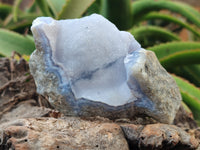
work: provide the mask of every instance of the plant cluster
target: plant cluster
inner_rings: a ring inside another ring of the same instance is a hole
[[[14,0],[13,6],[11,5],[0,3],[0,57],[9,57],[12,51],[16,51],[21,54],[29,56],[33,51],[35,49],[33,37],[29,31],[32,21],[37,17],[42,16],[49,16],[58,19],[69,19],[76,18],[96,13],[103,15],[117,26],[121,30],[126,30],[133,34],[136,40],[140,42],[144,48],[154,51],[160,62],[170,74],[171,72],[180,89],[185,107],[189,111],[191,110],[196,120],[200,122],[200,41],[200,13],[192,7],[182,2],[176,2],[169,0],[133,0],[135,1],[127,0],[33,0],[26,4],[23,3],[27,0]],[[186,41],[181,40],[180,34],[183,30],[187,30],[188,36],[188,40]],[[21,4],[25,4],[25,8],[21,8]]]

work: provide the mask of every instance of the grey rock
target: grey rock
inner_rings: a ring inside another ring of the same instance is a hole
[[[182,150],[182,149],[187,150],[193,150],[197,149],[199,145],[199,140],[195,139],[194,135],[191,135],[182,129],[177,127],[178,126],[163,124],[153,124],[144,126],[142,125],[126,124],[121,126],[127,140],[131,149],[135,149],[134,148],[142,150],[147,150],[151,149],[160,150],[167,150],[171,149]]]
[[[36,19],[33,23],[32,30],[36,45],[36,49],[31,56],[29,64],[31,73],[34,77],[38,93],[48,97],[51,104],[60,111],[69,116],[80,116],[84,117],[101,116],[114,120],[120,118],[132,118],[138,116],[149,116],[163,123],[172,123],[181,102],[181,96],[178,88],[174,80],[160,64],[153,52],[142,49],[139,43],[128,32],[120,31],[110,22],[101,16],[96,14],[79,19],[74,19],[57,21],[47,17],[41,17]]]
[[[0,118],[0,124],[3,123],[17,119],[22,118],[33,118],[45,116],[48,116],[53,110],[48,108],[44,108],[36,106],[35,107],[36,103],[35,100],[24,100],[26,101],[22,102],[17,105],[13,106],[14,108],[9,111],[4,113]],[[5,106],[8,107],[10,106]]]

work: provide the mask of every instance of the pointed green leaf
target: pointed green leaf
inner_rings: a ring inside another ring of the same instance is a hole
[[[199,27],[200,27],[200,20],[198,16],[197,18],[197,13],[199,17],[199,13],[196,11],[195,11],[191,6],[189,10],[188,7],[190,6],[186,7],[179,2],[179,3],[173,1],[159,0],[141,0],[133,2],[132,7],[132,13],[134,20],[134,24],[137,24],[138,20],[140,20],[142,16],[152,11],[157,11],[166,9],[180,14],[184,17],[189,21]]]
[[[197,49],[193,50],[187,50],[173,53],[173,54],[166,56],[160,59],[159,60],[162,65],[166,68],[167,68],[167,69],[172,67],[172,68],[176,66],[182,65],[199,64],[200,64],[200,49]]]
[[[160,59],[164,57],[172,54],[178,52],[188,50],[196,49],[200,49],[200,43],[198,42],[171,42],[163,44],[162,44],[147,48],[150,50],[154,51],[157,57]]]
[[[44,16],[52,16],[49,10],[48,5],[46,1],[47,0],[36,0],[36,2],[38,5],[40,9],[43,13]]]
[[[141,27],[133,28],[129,31],[129,32],[134,35],[135,39],[140,42],[142,46],[145,47],[152,45],[155,45],[157,41],[162,42],[174,41],[178,41],[181,39],[178,36],[173,33],[172,32],[160,27],[154,26],[139,26]]]
[[[200,101],[200,89],[195,86],[186,80],[182,78],[175,75],[173,75],[173,77],[175,80],[180,89],[185,92],[189,93],[189,94],[197,99],[198,99],[199,103]]]
[[[187,29],[193,33],[195,35],[199,37],[200,37],[200,32],[198,32],[198,29],[196,29],[190,25],[186,23],[185,23],[179,19],[174,17],[170,15],[160,13],[156,12],[153,12],[149,13],[146,15],[142,17],[141,21],[147,20],[158,19],[164,20],[169,22],[174,23],[182,27]]]
[[[175,2],[179,5],[183,5],[181,6],[184,7],[186,9],[195,16],[196,16],[196,18],[200,19],[200,12],[195,9],[193,9],[195,8],[191,6],[186,3],[181,2],[177,1]]]
[[[180,76],[188,80],[192,83],[196,85],[198,87],[200,87],[200,65],[187,65],[183,66],[174,67],[171,69],[170,67],[171,72],[175,73],[175,74]]]
[[[5,19],[10,12],[11,14],[12,8],[12,6],[5,4],[0,3],[0,17],[1,19]]]
[[[101,0],[95,0],[95,1],[87,10],[87,11],[86,15],[90,15],[94,13],[100,14],[101,12],[102,5],[101,4]]]
[[[18,16],[18,20],[15,24],[14,21],[9,22],[9,24],[5,26],[5,28],[11,30],[15,31],[19,33],[24,33],[27,28],[29,29],[34,19],[40,16],[39,14],[32,13],[30,14],[21,14]]]
[[[10,23],[6,28],[8,29],[16,32],[21,33],[23,34],[27,28],[28,30],[32,24],[32,20],[23,20],[25,21],[17,22],[15,24],[13,23],[14,24]]]
[[[62,8],[65,4],[67,1],[68,0],[45,0],[49,3],[48,4],[53,12],[55,17],[57,18],[59,13],[61,12]]]
[[[16,51],[21,54],[30,55],[33,51],[35,48],[34,42],[32,41],[28,38],[19,34],[8,30],[2,29],[0,29],[0,53],[3,55],[8,57],[11,56],[12,51]]]
[[[58,19],[70,19],[77,18],[81,17],[81,16],[87,9],[95,0],[67,0],[67,3],[66,3],[58,17]]]
[[[200,122],[200,101],[196,98],[189,94],[188,92],[180,90],[182,97],[183,100],[191,110],[193,113],[194,118],[199,122]]]
[[[196,87],[190,83],[186,80],[184,80],[184,79],[177,76],[173,75],[173,79],[174,78],[176,82],[179,87],[182,97],[183,100],[191,110],[192,111],[195,118],[196,119],[199,121],[200,121],[200,89]]]
[[[14,22],[17,22],[18,16],[18,10],[19,6],[22,1],[23,0],[16,0],[14,1],[13,10],[13,18]]]
[[[101,14],[106,18],[116,25],[120,30],[127,30],[131,28],[132,27],[132,23],[131,6],[131,0],[101,0],[102,4],[101,5]]]

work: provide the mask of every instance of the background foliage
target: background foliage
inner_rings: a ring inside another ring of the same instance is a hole
[[[168,72],[172,73],[180,89],[184,103],[189,107],[193,114],[196,120],[200,123],[200,40],[200,13],[192,7],[184,3],[167,0],[137,0],[133,1],[129,0],[12,0],[13,4],[0,3],[0,57],[10,57],[12,51],[16,51],[21,54],[29,56],[35,48],[33,38],[29,29],[34,19],[40,16],[49,16],[58,19],[66,19],[77,18],[95,13],[103,15],[117,26],[121,30],[126,30],[133,34],[137,41],[139,41],[144,48],[154,51],[162,65],[163,65]],[[187,39],[183,41],[182,35],[180,36],[184,31],[187,35]]]

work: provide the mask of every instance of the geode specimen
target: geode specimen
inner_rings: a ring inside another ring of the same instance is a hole
[[[124,118],[132,118],[139,115],[151,117],[161,122],[168,123],[172,122],[180,105],[181,99],[180,93],[178,87],[173,79],[160,64],[153,52],[143,49],[129,32],[119,31],[116,26],[100,15],[95,14],[79,19],[73,19],[57,21],[48,17],[40,17],[35,20],[31,28],[35,41],[36,49],[31,56],[30,61],[30,69],[36,84],[38,93],[48,96],[51,104],[57,109],[67,115],[88,117],[93,116],[100,116],[107,117],[111,119]]]

